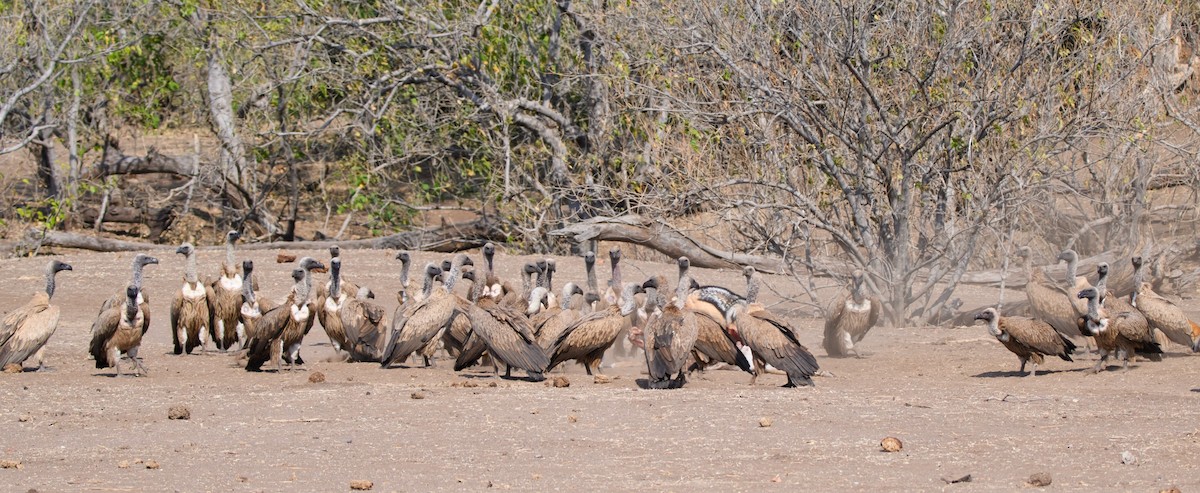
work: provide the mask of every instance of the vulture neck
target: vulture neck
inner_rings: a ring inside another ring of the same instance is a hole
[[[47,266],[45,291],[48,297],[53,297],[56,286],[56,271],[52,262],[51,266]]]
[[[341,294],[340,275],[340,262],[331,262],[330,271],[331,269],[331,279],[328,297],[335,300],[340,299]]]
[[[757,298],[759,293],[760,287],[759,278],[756,271],[747,278],[747,289],[746,300],[751,303],[757,302]]]
[[[628,315],[636,309],[636,301],[634,297],[635,285],[631,284],[624,287],[620,302],[620,314],[623,316]]]
[[[589,259],[585,259],[585,267],[587,279],[587,286],[590,293],[598,293],[598,284],[595,272],[595,259],[593,257]]]
[[[1075,287],[1078,264],[1077,256],[1071,255],[1067,261],[1066,284],[1067,288]]]
[[[245,303],[251,306],[255,305],[255,294],[251,282],[247,282],[242,285],[244,303]],[[244,270],[243,274],[247,279],[251,274],[251,270]]]
[[[135,257],[132,268],[132,285],[140,291],[142,286],[144,265],[141,258]]]
[[[193,285],[198,282],[196,252],[193,250],[187,254],[186,262],[185,281]],[[140,288],[140,282],[137,286]]]
[[[453,291],[456,284],[461,273],[461,268],[463,264],[462,257],[456,257],[452,263],[451,268],[448,274],[448,278],[445,280],[444,285],[447,291]]]
[[[123,315],[125,320],[132,323],[135,319],[138,312],[138,305],[136,297],[131,297],[127,296],[125,304],[124,311]]]
[[[308,298],[311,288],[311,273],[306,269],[302,278],[296,283],[296,295],[294,304],[297,306],[302,306],[307,304]]]
[[[433,287],[434,283],[434,274],[427,273],[425,277],[422,289],[422,299],[428,299],[432,292]]]
[[[237,265],[234,252],[234,240],[228,239],[226,243],[226,265],[231,266],[228,268],[233,268]]]

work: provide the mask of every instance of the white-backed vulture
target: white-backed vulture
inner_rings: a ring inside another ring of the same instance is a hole
[[[395,258],[401,261],[401,266],[400,279],[401,287],[397,294],[397,300],[400,305],[407,303],[412,294],[411,291],[412,287],[409,275],[411,263],[411,256],[409,252],[405,251],[401,251],[396,254]]]
[[[684,371],[698,335],[697,320],[693,310],[685,309],[690,283],[688,272],[691,263],[687,257],[680,257],[677,262],[679,270],[679,277],[674,299],[663,307],[657,316],[648,317],[644,331],[644,345],[649,373],[648,387],[658,389],[682,387],[686,382]],[[652,278],[646,283],[658,289],[658,279]],[[643,290],[648,286],[643,283]]]
[[[390,332],[387,319],[382,307],[362,300],[350,300],[341,312],[342,321],[347,330],[347,350],[352,361],[367,362],[381,362]],[[407,296],[408,302],[396,309],[396,314],[400,315],[410,306],[428,298],[434,287],[434,281],[442,273],[441,269],[429,263],[424,273],[423,287],[422,291],[413,291]]]
[[[289,369],[294,369],[296,365],[304,364],[299,354],[300,346],[304,336],[311,328],[314,322],[316,307],[309,299],[312,288],[312,270],[325,267],[310,256],[299,260],[299,267],[293,271],[294,288],[284,303],[264,313],[255,324],[254,333],[248,333],[248,342],[250,346],[246,370],[251,371],[261,371],[262,365],[273,358],[280,369],[282,366],[281,359],[289,364]]]
[[[1078,256],[1077,252],[1071,249],[1066,249],[1060,253],[1057,260],[1066,262],[1066,272],[1063,287],[1070,293],[1076,292],[1091,286],[1086,277],[1077,275],[1078,269]]]
[[[595,310],[597,302],[600,298],[597,279],[595,272],[595,253],[591,251],[587,251],[583,256],[586,275],[586,287],[582,299],[576,304],[571,306],[571,308],[578,310],[582,313]]]
[[[1078,323],[1079,318],[1085,314],[1085,310],[1079,310],[1075,298],[1056,284],[1050,282],[1042,268],[1032,266],[1032,258],[1031,251],[1028,246],[1019,248],[1017,253],[1022,259],[1028,278],[1025,290],[1032,316],[1049,324],[1060,333],[1069,337],[1086,337],[1080,331]]]
[[[190,353],[196,347],[201,346],[203,351],[207,351],[210,320],[210,311],[209,300],[213,295],[211,286],[207,286],[200,282],[197,275],[195,248],[189,243],[184,243],[175,252],[184,255],[186,264],[183,284],[174,297],[170,313],[173,346],[175,355]]]
[[[1115,352],[1117,357],[1122,360],[1125,370],[1129,370],[1129,362],[1135,353],[1141,353],[1151,359],[1161,359],[1161,348],[1155,340],[1146,320],[1137,310],[1116,313],[1108,311],[1101,305],[1098,290],[1092,286],[1080,291],[1077,296],[1088,301],[1088,313],[1081,319],[1080,330],[1094,338],[1101,357],[1091,372],[1096,373],[1105,368],[1104,364],[1109,356]]]
[[[1160,331],[1171,341],[1192,348],[1194,352],[1200,338],[1195,335],[1200,331],[1200,326],[1190,320],[1186,313],[1172,302],[1156,293],[1148,282],[1141,282],[1137,288],[1133,300],[1137,303],[1136,307],[1147,320],[1151,327]]]
[[[219,351],[227,351],[244,338],[244,328],[240,323],[240,309],[243,301],[242,292],[242,283],[254,281],[244,276],[236,259],[234,245],[241,236],[238,231],[232,230],[227,233],[226,244],[226,258],[222,264],[220,277],[211,284],[212,296],[208,299],[211,320],[209,328],[211,339]]]
[[[52,259],[47,265],[45,272],[45,283],[44,290],[37,293],[24,305],[8,313],[0,323],[0,369],[11,364],[21,365],[32,356],[36,362],[38,371],[45,371],[44,347],[57,328],[60,315],[60,307],[50,304],[56,288],[56,273],[65,270],[73,270],[71,265]]]
[[[355,297],[359,291],[360,287],[339,274],[339,288],[337,292],[332,291],[333,276],[331,271],[330,279],[318,285],[314,294],[314,304],[318,309],[315,315],[322,327],[326,327],[328,312],[324,309],[327,299],[331,298],[344,299]],[[330,335],[331,344],[338,350],[344,342],[341,338],[340,328],[335,328],[336,340],[334,335]],[[329,248],[331,258],[329,270],[332,270],[332,259],[340,259],[340,249],[336,244]]]
[[[343,348],[348,346],[346,332],[340,313],[347,301],[356,297],[348,295],[341,288],[341,258],[333,257],[330,261],[330,278],[326,296],[317,298],[316,302],[318,317],[323,329],[326,333],[335,352],[340,352]]]
[[[746,346],[739,347],[727,333],[725,314],[737,303],[746,303],[746,299],[724,287],[694,285],[685,306],[692,310],[696,315],[698,331],[694,354],[697,369],[703,370],[707,366],[719,363],[734,365],[753,375],[757,375],[751,356],[747,356],[749,350]]]
[[[858,351],[855,347],[877,323],[880,311],[880,303],[878,298],[867,294],[864,287],[865,273],[857,268],[852,274],[852,285],[848,291],[829,305],[824,326],[823,345],[830,357],[846,357],[852,353],[857,357],[861,357]]]
[[[146,265],[158,264],[159,260],[155,257],[141,253],[138,253],[132,260],[132,271],[130,285],[138,289],[138,304],[148,325],[150,320],[149,295],[142,289],[143,279],[143,270]],[[123,306],[126,294],[124,289],[102,302],[98,315],[110,308],[116,306]]]
[[[788,379],[784,387],[813,386],[811,378],[819,369],[818,360],[798,341],[795,330],[783,320],[768,311],[759,303],[734,303],[726,314],[726,325],[729,333],[735,341],[740,341],[751,348],[755,357],[786,373]]]
[[[534,328],[534,332],[539,344],[544,350],[548,350],[564,329],[569,325],[584,315],[580,308],[571,308],[571,301],[577,297],[573,295],[583,295],[583,289],[571,282],[564,284],[562,298],[563,306],[548,308],[529,320]]]
[[[476,301],[464,307],[471,326],[470,333],[466,342],[464,351],[460,353],[455,365],[455,370],[460,371],[473,363],[479,358],[478,343],[482,343],[487,352],[492,355],[494,362],[506,364],[505,378],[511,377],[511,369],[515,367],[526,371],[530,381],[542,381],[549,361],[544,351],[537,343],[528,319],[522,315],[500,304],[483,282],[477,282],[472,287],[472,296]]]
[[[644,292],[640,284],[629,283],[624,285],[619,303],[614,303],[604,310],[594,312],[581,318],[564,329],[549,351],[551,358],[547,371],[568,360],[576,360],[585,367],[587,374],[599,373],[600,363],[605,351],[617,341],[627,317],[636,310],[635,293]]]
[[[1024,372],[1027,361],[1032,361],[1032,366],[1027,376],[1034,376],[1038,366],[1043,363],[1044,356],[1056,356],[1065,361],[1073,361],[1070,355],[1075,348],[1075,344],[1044,321],[1026,317],[1001,317],[994,308],[987,308],[976,315],[975,319],[984,321],[987,325],[989,333],[996,337],[1005,347],[1019,358],[1020,362],[1019,372]]]
[[[527,262],[522,269],[522,290],[519,292],[509,290],[507,286],[501,285],[501,289],[504,293],[500,303],[514,310],[521,310],[525,309],[532,293],[534,286],[534,276],[538,274],[539,270],[535,262]],[[495,289],[494,283],[488,283],[489,289]]]
[[[449,354],[458,354],[461,350],[470,333],[470,321],[467,316],[467,307],[474,303],[475,299],[473,294],[476,287],[482,285],[482,280],[478,279],[475,270],[462,269],[459,276],[462,280],[471,282],[472,286],[468,293],[467,300],[456,294],[455,295],[457,307],[446,324],[437,335],[416,352],[421,356],[425,367],[436,367],[436,354],[439,349],[444,349]]]
[[[262,315],[274,307],[273,303],[266,299],[260,299],[255,295],[253,282],[244,282],[242,286],[241,293],[242,303],[239,309],[239,322],[243,330],[240,336],[243,348],[248,348],[250,334],[256,334],[255,325]],[[243,276],[247,279],[252,279],[252,273],[254,268],[252,260],[247,259],[242,262]]]
[[[93,325],[90,352],[95,361],[95,368],[100,369],[115,367],[117,377],[123,376],[120,367],[121,354],[128,356],[139,375],[148,376],[149,372],[137,357],[138,351],[144,334],[149,327],[145,315],[138,305],[138,288],[131,285],[126,288],[126,301],[122,304],[110,307],[99,315]]]
[[[1155,292],[1149,282],[1145,282],[1143,270],[1143,258],[1135,255],[1131,260],[1134,270],[1134,289],[1130,296],[1130,305],[1136,308],[1145,316],[1151,327],[1162,333],[1167,340],[1189,347],[1195,352],[1199,347],[1197,341],[1200,341],[1200,326],[1191,320],[1181,309],[1168,299]],[[1166,343],[1160,339],[1160,345]]]
[[[472,261],[464,254],[457,254],[451,264],[450,271],[446,274],[443,285],[433,289],[429,297],[409,307],[402,313],[397,313],[392,322],[392,328],[388,344],[381,361],[381,367],[386,368],[395,362],[404,361],[411,355],[439,336],[455,313],[457,296],[452,293],[464,265],[473,265]]]

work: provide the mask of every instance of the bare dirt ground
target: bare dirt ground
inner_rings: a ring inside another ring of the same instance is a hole
[[[322,329],[314,328],[302,348],[310,369],[292,373],[246,373],[227,355],[170,355],[169,304],[183,272],[182,257],[160,250],[161,265],[146,268],[154,322],[141,351],[150,377],[114,379],[112,369],[96,370],[86,351],[89,328],[101,302],[126,284],[131,254],[65,254],[76,270],[62,273],[56,299],[64,315],[48,347],[50,373],[0,374],[0,460],[20,462],[20,466],[0,470],[0,491],[347,491],[352,480],[371,480],[375,491],[479,490],[484,489],[706,491],[794,490],[841,491],[1009,491],[1033,488],[1025,484],[1032,473],[1049,473],[1053,491],[1159,491],[1174,486],[1193,492],[1200,484],[1200,360],[1174,345],[1164,362],[1141,362],[1129,372],[1085,373],[1095,360],[1083,355],[1075,362],[1049,361],[1034,379],[1016,376],[1017,360],[981,328],[876,328],[863,343],[864,359],[828,359],[821,348],[820,320],[798,314],[793,320],[804,342],[835,377],[817,377],[815,388],[783,389],[784,376],[766,375],[752,388],[745,372],[714,370],[693,377],[684,390],[640,390],[635,383],[645,372],[638,359],[610,360],[613,383],[597,384],[573,363],[562,372],[572,383],[567,389],[492,377],[489,371],[452,372],[449,360],[433,369],[335,362]],[[378,292],[380,302],[394,308],[398,266],[390,251],[345,251],[345,276]],[[0,307],[11,311],[42,286],[43,258],[0,260]],[[255,261],[264,295],[279,299],[287,290],[291,266],[274,264],[274,252],[241,252]],[[666,264],[629,261],[624,274],[629,281],[675,270]],[[742,287],[741,273],[695,270],[701,283]],[[767,276],[766,302],[800,291],[790,280]],[[584,279],[580,260],[560,258],[558,282]],[[993,303],[995,291],[974,288],[960,293],[969,307]],[[222,252],[208,249],[200,254],[202,275],[215,275]],[[878,444],[889,435],[904,441],[902,452],[884,453]],[[499,256],[501,272],[515,279],[518,258]],[[168,409],[179,404],[190,408],[190,420],[168,420]],[[307,382],[317,370],[327,376],[324,384]],[[417,254],[417,270],[432,254]],[[1124,465],[1123,451],[1136,461]],[[970,482],[947,483],[969,475]]]

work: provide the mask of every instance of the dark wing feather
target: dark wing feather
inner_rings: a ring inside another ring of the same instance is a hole
[[[107,368],[113,365],[107,359],[108,355],[106,349],[107,342],[114,336],[118,328],[121,316],[119,308],[109,308],[101,313],[94,322],[92,328],[92,339],[90,345],[90,352],[95,361],[96,368]]]

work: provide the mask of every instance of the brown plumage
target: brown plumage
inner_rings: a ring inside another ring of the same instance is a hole
[[[1136,294],[1132,299],[1136,309],[1140,311],[1147,320],[1151,327],[1162,332],[1171,341],[1192,348],[1200,338],[1197,338],[1195,332],[1197,325],[1189,319],[1185,312],[1172,302],[1156,293],[1148,282],[1141,282],[1136,290]]]
[[[246,371],[261,371],[263,364],[272,359],[281,368],[281,359],[289,363],[289,369],[304,363],[299,354],[300,344],[305,334],[310,330],[314,320],[315,305],[309,301],[312,284],[312,271],[325,266],[309,256],[299,260],[300,267],[293,270],[292,276],[295,284],[287,299],[284,303],[265,312],[247,331],[248,357]]]
[[[485,289],[482,285],[482,281],[478,281],[476,273],[472,270],[463,270],[460,275],[462,279],[472,283],[471,293],[466,300],[456,294],[456,309],[450,319],[437,335],[416,352],[422,357],[425,367],[436,367],[436,357],[437,351],[444,348],[448,354],[459,355],[470,333],[471,323],[467,315],[467,309],[478,298],[473,294],[477,288]]]
[[[138,298],[139,308],[143,313],[143,317],[146,321],[146,325],[149,326],[150,320],[149,295],[142,289],[143,277],[143,271],[145,266],[159,263],[157,258],[145,254],[139,253],[132,259],[132,273],[130,285],[138,289]],[[103,312],[112,307],[116,306],[118,307],[123,305],[125,301],[125,291],[121,290],[103,302],[98,314]]]
[[[121,377],[120,358],[123,353],[129,358],[140,375],[148,376],[148,371],[137,357],[141,341],[148,326],[145,316],[138,306],[138,289],[132,285],[127,287],[125,303],[111,307],[101,313],[92,326],[92,338],[90,346],[90,352],[94,359],[96,368],[101,369],[111,367],[116,367],[116,376]]]
[[[350,361],[367,362],[378,362],[384,341],[382,340],[385,333],[383,329],[387,324],[385,309],[379,305],[369,301],[365,295],[348,299],[338,312],[341,324],[344,328],[347,343],[342,349],[348,351]]]
[[[189,243],[184,243],[175,252],[186,257],[186,267],[183,286],[176,292],[172,305],[170,315],[174,354],[190,353],[195,347],[206,346],[201,350],[207,350],[207,345],[209,333],[210,313],[209,299],[213,296],[212,287],[203,285],[198,279],[196,271],[196,256],[194,247]]]
[[[1017,253],[1023,257],[1025,269],[1028,275],[1028,281],[1025,288],[1027,298],[1030,305],[1030,311],[1033,317],[1050,324],[1056,331],[1069,337],[1084,337],[1080,332],[1077,321],[1085,312],[1077,308],[1076,300],[1066,291],[1049,281],[1041,267],[1033,268],[1030,248],[1022,247]]]
[[[586,306],[586,304],[571,305],[571,300],[577,298],[572,295],[583,294],[583,290],[573,283],[567,283],[563,290],[563,306],[547,309],[530,319],[530,323],[534,328],[534,332],[539,344],[543,349],[548,351],[554,342],[565,328],[576,321],[584,315],[582,308],[574,308],[570,306]]]
[[[544,375],[549,361],[544,351],[537,343],[528,319],[521,314],[499,303],[493,296],[482,295],[486,287],[481,281],[472,287],[472,297],[477,301],[465,307],[467,317],[471,324],[471,330],[468,340],[463,346],[472,349],[461,352],[455,366],[455,370],[459,371],[474,363],[479,356],[478,345],[482,344],[495,360],[506,365],[505,377],[510,377],[513,366],[525,370],[532,381],[544,381]]]
[[[500,303],[514,310],[521,310],[525,309],[530,298],[534,287],[533,278],[539,271],[535,263],[531,262],[527,262],[522,269],[522,290],[519,292],[507,289],[507,285],[501,287],[504,293]]]
[[[755,375],[752,383],[757,376],[753,363],[737,345],[727,332],[725,315],[736,303],[746,303],[746,299],[725,288],[718,286],[697,286],[689,294],[685,306],[696,314],[698,333],[695,345],[695,358],[699,369],[712,364],[723,363],[737,366],[747,372]]]
[[[337,313],[343,303],[348,299],[356,297],[360,289],[359,286],[347,280],[340,272],[341,264],[340,249],[336,244],[328,248],[331,256],[329,268],[331,276],[329,280],[318,285],[315,293],[314,304],[317,308],[316,316],[335,350],[339,352],[346,343],[344,331]],[[336,282],[337,288],[333,287]]]
[[[585,367],[587,374],[591,375],[594,371],[599,373],[599,366],[604,353],[619,337],[625,320],[636,309],[635,294],[644,290],[639,284],[629,283],[624,286],[619,303],[614,303],[604,310],[595,312],[581,318],[564,329],[549,351],[551,355],[550,363],[547,370],[551,370],[560,363],[570,360],[576,360]]]
[[[256,325],[261,316],[276,305],[266,299],[259,300],[254,291],[254,283],[248,282],[242,284],[241,294],[242,302],[239,308],[239,326],[243,328],[240,337],[244,348],[248,348],[248,342],[252,334],[257,334]],[[254,268],[252,261],[248,259],[243,261],[242,266],[243,275],[250,279]]]
[[[690,263],[687,257],[680,257],[677,262],[679,269],[679,277],[675,297],[672,301],[662,308],[661,313],[648,319],[644,330],[645,350],[650,378],[648,384],[649,388],[680,388],[686,383],[684,371],[698,336],[698,324],[694,310],[684,309],[691,282],[688,273]],[[652,278],[643,285],[643,289],[650,288],[659,289],[659,279]]]
[[[71,265],[55,260],[48,262],[45,273],[45,289],[35,294],[29,302],[7,314],[0,323],[0,368],[13,364],[21,365],[32,356],[38,365],[38,371],[44,370],[44,348],[46,343],[56,330],[60,315],[59,307],[50,304],[56,285],[56,273],[65,270],[72,270]]]
[[[852,285],[848,292],[835,300],[828,308],[824,328],[823,345],[828,355],[834,357],[846,357],[852,353],[857,357],[861,357],[855,347],[876,324],[879,318],[880,304],[878,297],[868,295],[865,291],[865,272],[856,269],[852,275]]]
[[[1161,348],[1155,340],[1146,320],[1137,310],[1118,312],[1110,312],[1101,305],[1098,290],[1092,286],[1079,292],[1077,296],[1082,299],[1086,299],[1088,304],[1088,313],[1079,321],[1080,330],[1088,335],[1093,336],[1101,357],[1091,372],[1098,372],[1104,369],[1104,364],[1110,354],[1116,353],[1117,357],[1123,361],[1124,368],[1128,370],[1130,361],[1135,353],[1140,353],[1152,359],[1161,359]]]
[[[325,293],[319,293],[314,303],[317,308],[317,316],[335,351],[339,351],[348,346],[346,332],[340,313],[347,301],[356,297],[347,293],[342,289],[340,273],[341,269],[341,258],[333,257],[330,261],[330,281],[320,291]]]
[[[1075,344],[1044,321],[1025,317],[1001,317],[994,308],[987,308],[976,315],[975,319],[986,322],[989,332],[999,340],[1004,346],[1020,359],[1020,372],[1024,372],[1027,361],[1032,361],[1033,365],[1027,376],[1033,376],[1036,372],[1038,365],[1042,364],[1045,356],[1056,356],[1066,361],[1073,361],[1070,355],[1075,348]]]
[[[472,261],[464,254],[457,254],[442,286],[433,289],[429,297],[409,307],[403,313],[397,314],[392,323],[391,335],[381,361],[381,366],[387,369],[392,363],[405,361],[411,355],[439,336],[456,312],[458,297],[452,293],[463,265],[473,265]],[[426,272],[430,272],[439,267],[427,263]]]
[[[792,387],[813,385],[811,377],[820,369],[816,359],[798,340],[794,329],[782,319],[767,311],[760,303],[737,303],[726,313],[727,330],[736,341],[740,340],[752,350],[755,357],[786,373],[789,381],[783,387]]]
[[[208,300],[211,312],[209,328],[211,338],[218,350],[227,351],[244,338],[244,328],[240,322],[240,311],[242,303],[242,286],[244,279],[252,279],[244,277],[235,256],[234,246],[241,235],[236,231],[232,230],[227,233],[225,261],[221,265],[221,276],[210,285],[212,295]]]

